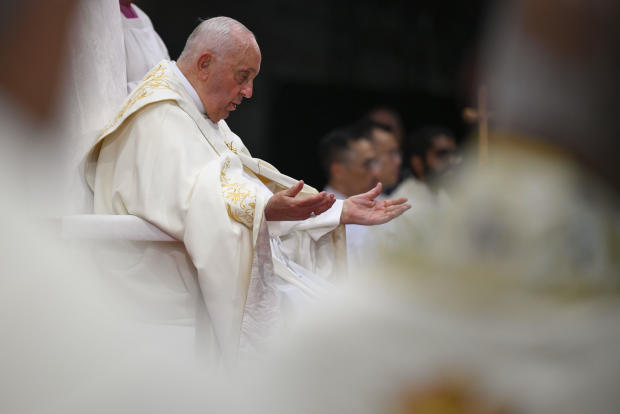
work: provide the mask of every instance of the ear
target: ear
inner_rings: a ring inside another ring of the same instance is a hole
[[[420,179],[424,179],[424,163],[422,159],[419,155],[412,155],[409,160],[410,166],[415,175]]]
[[[200,80],[204,80],[208,77],[210,68],[213,62],[214,57],[210,52],[206,52],[199,57],[196,63],[196,68],[198,76]]]

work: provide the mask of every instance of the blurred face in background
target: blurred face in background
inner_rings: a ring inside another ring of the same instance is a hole
[[[378,172],[378,163],[373,144],[368,139],[360,139],[349,143],[349,150],[344,162],[334,164],[334,168],[332,174],[339,184],[339,190],[347,197],[366,192],[375,186],[378,180],[377,176]]]
[[[446,135],[439,135],[433,138],[431,147],[427,150],[425,163],[426,170],[425,174],[428,180],[429,179],[443,176],[452,169],[456,162],[456,143],[453,137]]]
[[[402,159],[399,145],[395,135],[391,132],[375,127],[372,131],[372,138],[379,162],[379,169],[378,178],[385,188],[390,188],[395,186],[398,181]]]

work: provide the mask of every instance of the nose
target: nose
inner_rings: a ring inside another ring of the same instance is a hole
[[[253,91],[253,80],[250,80],[241,90],[241,94],[244,98],[248,99],[252,97]]]

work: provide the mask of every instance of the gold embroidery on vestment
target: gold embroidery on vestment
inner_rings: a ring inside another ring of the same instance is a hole
[[[256,205],[256,195],[253,189],[248,189],[244,184],[230,180],[226,173],[230,166],[230,160],[227,160],[222,167],[220,177],[223,195],[227,203],[227,210],[230,217],[239,222],[245,225],[251,229],[253,227],[254,213]]]
[[[225,144],[233,153],[238,154],[238,149],[234,146],[232,141],[228,142],[225,142]]]
[[[152,94],[153,91],[157,89],[169,89],[178,93],[178,91],[171,87],[165,73],[165,68],[163,64],[159,64],[146,74],[139,86],[130,94],[125,103],[119,112],[109,124],[104,129],[100,136],[100,137],[106,134],[125,114],[129,108],[133,107],[136,102]]]

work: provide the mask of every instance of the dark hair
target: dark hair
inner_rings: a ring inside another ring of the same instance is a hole
[[[375,129],[379,129],[386,132],[395,133],[392,127],[386,124],[374,121],[370,119],[365,117],[356,122],[353,126],[354,130],[361,136],[367,137],[368,139],[372,140],[372,131]]]
[[[333,130],[324,136],[319,143],[319,157],[323,171],[328,180],[330,177],[330,168],[333,163],[344,162],[350,150],[350,144],[359,140],[370,139],[368,135],[363,133],[357,124],[354,124]]]
[[[431,147],[434,138],[441,135],[445,135],[449,137],[454,137],[454,133],[449,128],[438,126],[426,126],[415,131],[409,135],[405,141],[404,150],[405,159],[409,160],[411,156],[418,155],[424,158],[427,152]]]

